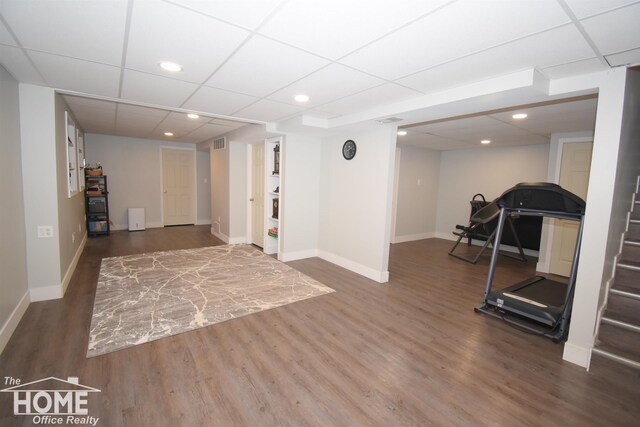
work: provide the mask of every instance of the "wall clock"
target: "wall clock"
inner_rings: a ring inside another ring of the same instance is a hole
[[[356,143],[352,140],[347,140],[344,144],[342,148],[342,152],[343,156],[346,160],[350,160],[354,158],[356,153],[356,148],[357,150]]]

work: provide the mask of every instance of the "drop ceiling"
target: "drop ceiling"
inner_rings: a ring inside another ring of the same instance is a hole
[[[175,126],[176,138],[187,141],[205,139],[243,122],[276,122],[303,114],[329,119],[353,114],[375,107],[408,100],[453,87],[536,67],[549,80],[605,70],[615,65],[640,64],[640,2],[627,0],[527,0],[509,1],[487,0],[215,0],[4,0],[0,2],[0,63],[21,82],[47,86],[66,92],[68,101],[81,124],[89,131],[156,136],[168,124]],[[194,123],[182,122],[183,116],[166,110],[192,111],[208,117]],[[159,69],[158,62],[167,60],[182,64],[182,72],[172,74]],[[307,104],[297,103],[292,97],[302,92],[311,98]],[[215,116],[228,120],[224,123],[214,120]]]

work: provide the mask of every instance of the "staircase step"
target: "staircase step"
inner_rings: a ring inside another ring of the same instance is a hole
[[[603,321],[600,326],[596,347],[635,361],[640,361],[640,332],[609,324]]]
[[[620,266],[621,263],[618,263],[615,274],[615,279],[612,288],[617,290],[634,293],[635,294],[640,294],[640,272],[638,271],[622,268]]]
[[[617,354],[612,350],[599,347],[593,348],[589,371],[592,373],[605,373],[608,375],[615,373],[624,377],[637,377],[638,381],[640,381],[640,362]]]
[[[625,239],[628,240],[640,240],[640,222],[636,222],[636,220],[630,220],[628,230],[625,235]]]
[[[620,294],[610,293],[608,298],[607,307],[603,317],[613,320],[635,325],[640,325],[640,299],[630,298]]]
[[[632,262],[630,263],[636,262],[640,264],[640,241],[632,240],[625,240],[622,249],[621,257],[620,258],[620,262],[627,263],[627,261]]]
[[[632,209],[631,216],[630,214],[630,219],[637,220],[639,220],[640,218],[640,200],[638,197],[638,195],[636,195],[636,201]]]

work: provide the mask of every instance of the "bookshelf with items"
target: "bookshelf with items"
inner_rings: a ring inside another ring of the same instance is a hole
[[[110,231],[108,196],[107,176],[102,174],[102,168],[87,168],[85,171],[85,202],[86,226],[89,238],[104,235],[109,235]]]
[[[282,197],[281,184],[281,154],[283,138],[279,137],[276,138],[270,138],[265,141],[265,159],[266,163],[265,168],[265,204],[264,208],[265,216],[265,222],[264,253],[269,254],[279,253],[280,243],[282,235],[280,202]]]

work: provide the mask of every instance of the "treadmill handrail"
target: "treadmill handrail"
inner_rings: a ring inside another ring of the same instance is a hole
[[[504,208],[511,217],[511,214],[518,214],[524,216],[535,216],[553,218],[580,221],[584,218],[584,214],[580,213],[564,213],[556,211],[533,210],[529,209],[517,208]]]

